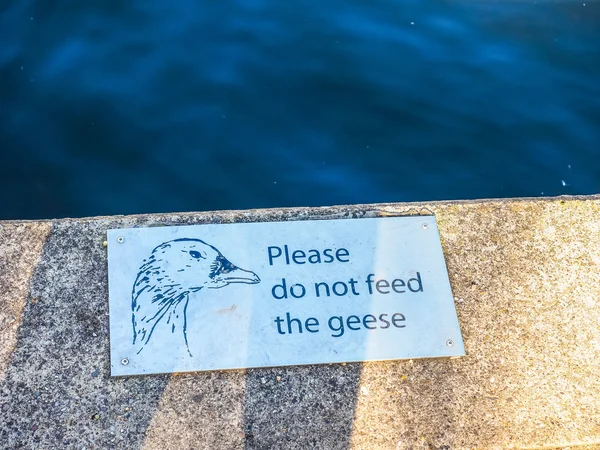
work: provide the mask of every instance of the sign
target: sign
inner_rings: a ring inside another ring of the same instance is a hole
[[[464,356],[464,348],[435,219],[432,215],[407,217],[227,224],[120,229],[108,230],[108,248],[111,372],[113,376],[192,371],[432,357]]]

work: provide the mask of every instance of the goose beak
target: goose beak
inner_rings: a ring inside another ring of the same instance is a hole
[[[227,272],[227,276],[223,277],[223,281],[229,284],[232,283],[257,284],[262,280],[253,272],[236,267],[228,273]]]

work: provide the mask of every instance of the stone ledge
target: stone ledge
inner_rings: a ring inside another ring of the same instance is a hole
[[[553,447],[584,446],[600,449],[600,303],[600,197],[574,197],[396,204],[145,215],[0,223],[0,448],[123,448],[172,449],[291,448],[356,449]],[[433,212],[437,218],[468,357],[464,358],[282,368],[118,379],[109,377],[107,274],[106,249],[103,245],[107,228],[249,221],[290,220],[408,214]]]

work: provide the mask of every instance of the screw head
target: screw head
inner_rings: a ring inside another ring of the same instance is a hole
[[[117,242],[121,244],[124,242],[124,237],[121,236],[117,238]]]
[[[129,362],[128,358],[124,358],[121,360],[121,364],[123,365],[127,365]]]
[[[428,229],[428,225],[427,223],[423,223],[422,226],[423,229],[426,230]]]
[[[449,347],[452,347],[454,344],[453,340],[449,339],[446,341],[446,345]]]

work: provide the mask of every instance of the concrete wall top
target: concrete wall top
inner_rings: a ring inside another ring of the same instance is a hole
[[[534,199],[368,205],[87,218],[44,221],[0,221],[0,448],[286,449],[531,448],[573,447],[600,449],[600,196]],[[106,229],[121,227],[382,216],[420,213],[436,215],[467,353],[465,358],[314,366],[120,378],[110,378],[108,319]]]

